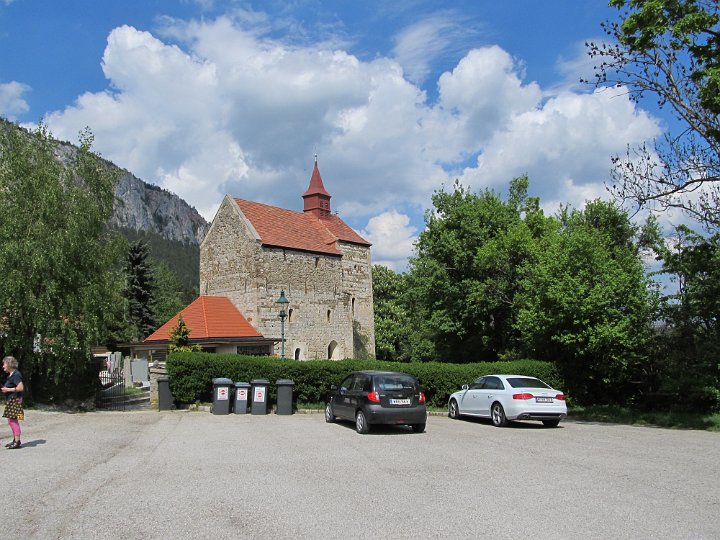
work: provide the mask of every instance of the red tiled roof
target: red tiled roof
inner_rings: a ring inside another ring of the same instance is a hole
[[[236,204],[251,223],[260,237],[262,244],[266,245],[334,255],[342,255],[334,244],[338,240],[370,246],[370,244],[356,233],[337,216],[330,216],[326,218],[318,218],[312,214],[292,211],[241,199],[235,197]]]
[[[190,339],[227,338],[252,337],[263,337],[245,318],[230,301],[227,297],[217,296],[200,296],[181,311],[184,320],[190,331]],[[169,340],[171,331],[177,324],[179,313],[144,340],[145,342]]]

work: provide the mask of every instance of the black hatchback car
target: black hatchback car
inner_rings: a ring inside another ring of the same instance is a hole
[[[332,385],[329,399],[325,409],[325,422],[333,422],[337,419],[354,421],[357,432],[363,434],[368,433],[372,424],[410,425],[415,433],[422,433],[426,428],[427,412],[424,393],[420,389],[419,382],[414,376],[403,373],[383,371],[360,371],[352,373],[343,379],[339,386]]]

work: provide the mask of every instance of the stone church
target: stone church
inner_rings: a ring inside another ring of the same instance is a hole
[[[304,211],[300,212],[279,208],[226,195],[200,248],[200,295],[226,296],[264,337],[278,339],[274,352],[279,355],[282,348],[278,298],[283,290],[288,301],[284,326],[284,348],[286,357],[300,360],[316,359],[370,358],[375,356],[374,323],[370,244],[330,210],[330,194],[325,190],[316,159],[309,186],[303,195]]]

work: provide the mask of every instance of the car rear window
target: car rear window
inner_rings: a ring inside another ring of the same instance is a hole
[[[417,383],[415,379],[409,376],[397,375],[383,375],[376,377],[376,387],[380,390],[393,390],[416,389]]]
[[[550,388],[548,385],[536,378],[522,377],[523,378],[517,377],[519,378],[508,378],[507,380],[510,385],[514,388]]]

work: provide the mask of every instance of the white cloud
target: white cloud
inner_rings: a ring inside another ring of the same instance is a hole
[[[8,83],[0,83],[0,115],[7,117],[11,120],[15,119],[16,115],[19,115],[28,111],[29,107],[27,103],[21,96],[32,89],[27,85],[16,81],[12,81]]]
[[[367,223],[366,234],[374,241],[373,258],[401,267],[412,249],[412,239],[433,191],[457,178],[475,188],[492,187],[503,189],[515,175],[529,173],[532,189],[551,205],[556,201],[573,203],[604,194],[603,182],[609,177],[610,155],[623,152],[626,144],[641,142],[659,134],[658,123],[617,92],[576,93],[568,89],[549,94],[536,83],[524,81],[523,63],[497,46],[469,50],[454,67],[439,77],[437,100],[431,104],[422,88],[408,79],[411,32],[399,37],[396,53],[402,60],[380,57],[367,61],[327,45],[293,45],[265,35],[269,23],[259,13],[238,12],[211,20],[191,21],[166,20],[158,36],[125,25],[111,31],[101,64],[108,81],[107,91],[82,94],[73,105],[48,115],[45,120],[55,135],[72,141],[84,126],[92,127],[97,148],[104,156],[146,180],[176,192],[210,220],[225,193],[297,210],[302,208],[301,194],[307,188],[316,151],[325,186],[332,195],[332,208],[353,224]],[[444,22],[434,19],[435,27],[426,32],[442,34]]]
[[[608,180],[611,167],[611,156],[624,153],[627,144],[637,144],[657,136],[660,132],[658,121],[646,113],[637,109],[622,89],[612,90],[598,90],[590,94],[563,93],[546,101],[542,107],[517,114],[501,129],[496,131],[474,167],[467,167],[460,180],[471,187],[489,186],[501,188],[512,178],[528,173],[532,191],[538,194],[544,202],[569,203],[576,207],[582,207],[585,200],[601,197],[608,198],[603,184]]]
[[[414,248],[414,243],[417,239],[417,228],[411,225],[409,216],[400,213],[394,210],[383,213],[370,219],[366,228],[360,233],[373,244],[372,251],[374,264],[380,264],[396,271],[406,271],[407,258],[412,255]]]

